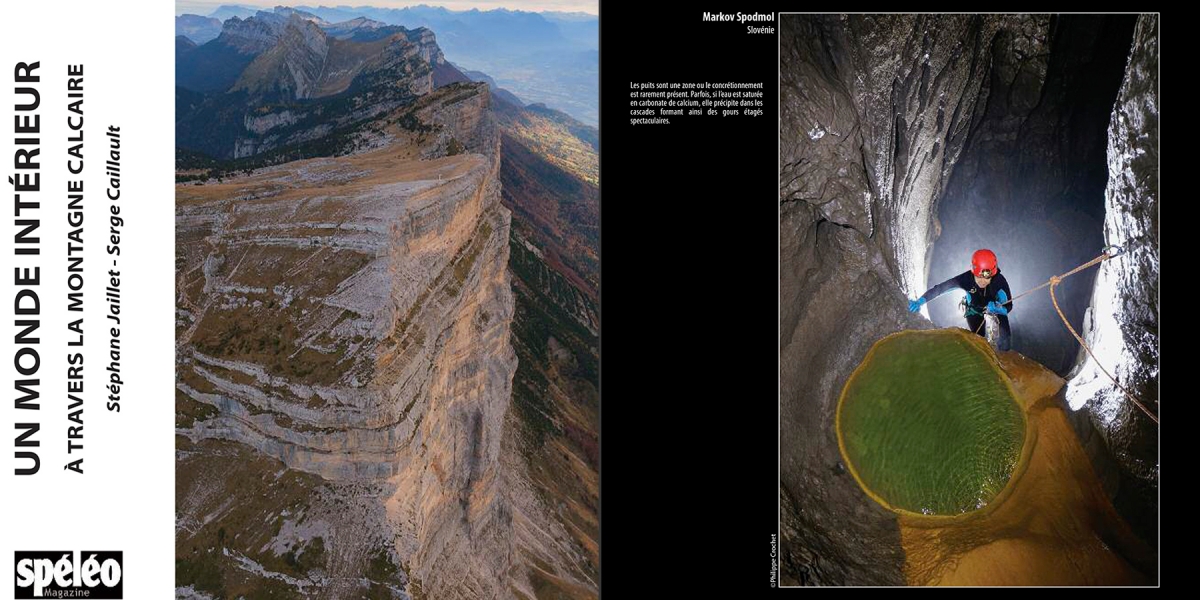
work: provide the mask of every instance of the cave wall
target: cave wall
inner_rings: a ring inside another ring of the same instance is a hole
[[[842,464],[832,423],[841,386],[873,342],[894,331],[933,327],[929,320],[907,312],[907,299],[924,291],[928,249],[937,233],[936,202],[963,149],[973,119],[978,118],[980,90],[990,67],[988,50],[1000,28],[1022,23],[1030,17],[966,15],[784,15],[781,20],[780,230],[781,576],[782,584],[902,585],[902,554],[895,517],[866,497]]]
[[[1151,411],[1158,414],[1159,299],[1158,86],[1158,15],[1140,15],[1137,22],[1125,75],[1113,110],[1107,138],[1108,176],[1105,198],[1104,242],[1124,247],[1125,254],[1101,264],[1096,277],[1091,304],[1084,319],[1085,339],[1102,365]],[[1072,409],[1082,409],[1103,440],[1120,470],[1115,482],[1114,505],[1139,535],[1153,543],[1158,534],[1158,426],[1128,399],[1081,349],[1079,353],[1080,363],[1070,375],[1066,397]]]
[[[979,210],[1023,211],[1020,202],[1031,194],[1064,201],[1099,192],[1094,181],[1070,174],[1077,161],[1097,160],[1097,152],[1123,156],[1129,165],[1109,163],[1108,205],[1062,214],[1069,209],[1044,202],[1027,216],[1040,223],[1075,218],[1105,228],[1105,243],[1128,242],[1132,231],[1149,240],[1121,272],[1111,260],[1098,274],[1094,310],[1100,315],[1101,281],[1126,286],[1116,301],[1126,315],[1116,330],[1092,324],[1093,337],[1114,330],[1125,340],[1125,373],[1150,385],[1157,377],[1157,307],[1157,247],[1157,178],[1146,174],[1150,160],[1157,166],[1156,93],[1156,41],[1142,17],[1135,35],[1135,50],[1112,122],[1130,124],[1127,129],[1097,130],[1085,113],[1112,109],[1111,103],[1087,101],[1082,78],[1096,78],[1091,58],[1060,59],[1049,54],[1053,43],[1090,48],[1093,55],[1128,51],[1128,46],[1111,48],[1121,29],[1082,21],[1066,26],[1045,15],[783,15],[780,24],[780,422],[781,584],[900,585],[904,557],[894,516],[866,498],[842,463],[832,423],[840,388],[874,341],[898,330],[934,327],[929,320],[906,312],[906,300],[926,290],[933,243],[943,232],[938,203],[943,193],[955,193]],[[1136,458],[1147,438],[1142,421],[1093,382],[1087,392],[1102,399],[1087,402],[1104,439],[1136,481],[1148,482],[1148,461]],[[968,181],[955,181],[960,166],[965,174],[1002,173],[997,202],[967,193]],[[1064,250],[1065,261],[1075,260],[1066,249],[1094,256],[1100,250],[1058,231],[1034,236]],[[987,150],[1041,144],[1046,148],[1022,148],[1016,161],[991,165]],[[1127,498],[1148,498],[1143,487],[1121,486]],[[960,264],[935,282],[966,269]],[[1153,202],[1140,201],[1153,189]],[[1014,281],[1014,293],[1027,289]]]

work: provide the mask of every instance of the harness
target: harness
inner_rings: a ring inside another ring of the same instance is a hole
[[[959,300],[959,311],[964,317],[973,316],[984,315],[985,313],[976,308],[970,303],[971,297],[971,292],[968,291],[964,297]]]

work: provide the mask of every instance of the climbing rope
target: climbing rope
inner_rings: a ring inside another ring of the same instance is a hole
[[[1103,366],[1095,356],[1090,348],[1077,333],[1066,319],[1059,306],[1054,292],[1055,288],[1061,280],[1061,277],[1051,277],[1050,294],[1056,310],[1070,332],[1085,349],[1099,368],[1110,378],[1117,387],[1123,391],[1128,398],[1152,420],[1158,425],[1159,419],[1132,394],[1113,377]]]
[[[1119,255],[1120,248],[1115,246],[1107,246],[1103,250],[1101,255],[1090,261],[1077,267],[1069,272],[1062,275],[1053,277],[1046,282],[1036,287],[1026,291],[1005,302],[1000,305],[1009,304],[1020,298],[1043,288],[1049,285],[1056,279],[1060,280],[1075,274],[1099,263]],[[975,332],[977,334],[986,321],[981,321]],[[1109,249],[1115,249],[1119,252],[1115,254],[1109,254]],[[1070,328],[1069,322],[1067,325]]]
[[[1071,325],[1059,307],[1055,293],[1055,287],[1064,279],[1092,266],[1120,255],[1122,251],[1119,247],[1110,245],[1104,248],[1100,256],[1062,275],[1052,276],[1048,281],[1037,287],[1020,294],[1001,304],[1009,304],[1019,298],[1050,285],[1050,295],[1056,311],[1067,328],[1074,337],[1080,343],[1103,373],[1143,412],[1158,425],[1159,419],[1109,373],[1095,356],[1091,349]],[[981,321],[979,328],[982,327],[985,321]],[[979,327],[974,333],[978,333]]]

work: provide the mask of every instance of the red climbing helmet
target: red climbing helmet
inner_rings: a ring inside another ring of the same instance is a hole
[[[977,277],[992,277],[998,272],[997,263],[997,259],[995,253],[988,249],[980,249],[973,254],[971,262],[972,268],[972,273]]]

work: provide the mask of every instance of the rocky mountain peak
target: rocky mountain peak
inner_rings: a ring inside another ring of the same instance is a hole
[[[304,20],[312,22],[321,27],[326,27],[332,24],[319,17],[311,13],[289,7],[281,6],[276,6],[273,10],[273,14],[286,18],[290,18],[294,16]]]
[[[197,44],[203,44],[219,36],[222,30],[222,24],[219,20],[192,14],[185,14],[175,17],[175,28],[177,36],[185,36]]]
[[[430,65],[435,67],[445,63],[444,56],[436,41],[436,37],[433,31],[424,27],[420,27],[415,29],[408,31],[408,39],[417,45],[419,49],[421,57],[425,59]]]
[[[288,98],[300,99],[314,96],[315,83],[320,78],[329,50],[325,33],[313,22],[293,13],[288,18],[280,30],[276,42],[249,65],[233,86],[232,91],[245,90],[253,96],[278,94]]]
[[[219,40],[245,54],[257,54],[265,51],[274,46],[282,32],[284,24],[283,19],[275,19],[273,14],[260,11],[256,16],[243,19],[235,16],[225,21],[222,30]]]
[[[355,27],[361,27],[373,29],[386,26],[386,24],[382,22],[373,20],[365,17],[360,17],[341,23],[344,25]]]
[[[385,23],[364,17],[359,17],[352,19],[336,23],[323,27],[329,36],[341,38],[349,38],[356,35],[370,33],[389,26]]]

